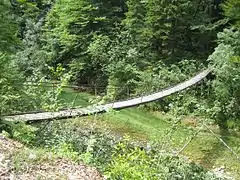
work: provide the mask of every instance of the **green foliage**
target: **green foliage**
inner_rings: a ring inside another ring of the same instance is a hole
[[[14,60],[18,67],[25,75],[29,77],[37,72],[41,72],[45,73],[48,70],[46,64],[46,60],[50,55],[42,47],[43,45],[41,41],[42,29],[45,22],[45,17],[54,0],[40,0],[32,1],[24,0],[18,1],[14,0],[15,4],[13,6],[15,16],[18,16],[17,20],[19,28],[18,37],[22,40],[17,50],[14,54]]]
[[[17,140],[25,144],[30,144],[35,140],[37,128],[34,127],[30,125],[26,125],[26,124],[22,122],[18,122],[12,125],[12,137]]]
[[[155,92],[181,82],[188,79],[188,77],[194,76],[196,72],[198,72],[202,67],[203,69],[202,65],[194,60],[182,60],[181,62],[167,66],[163,63],[159,63],[158,66],[154,67],[143,72],[140,72],[140,77],[139,75],[140,80],[138,84],[138,91],[147,92]]]
[[[212,40],[216,34],[214,28],[206,30],[199,30],[199,26],[208,26],[211,21],[215,21],[211,13],[206,9],[213,9],[213,5],[211,1],[202,2],[185,0],[168,2],[166,1],[143,1],[135,0],[127,1],[127,11],[124,18],[125,4],[123,1],[99,1],[91,2],[82,0],[78,1],[67,0],[69,1],[57,1],[47,15],[46,20],[41,37],[40,49],[38,52],[43,55],[29,56],[38,59],[39,64],[44,61],[51,66],[56,66],[59,62],[72,73],[72,81],[79,84],[89,84],[95,87],[99,85],[106,87],[108,96],[111,99],[122,97],[126,95],[122,92],[118,93],[111,89],[118,87],[127,86],[129,90],[135,88],[135,82],[140,71],[148,69],[154,66],[161,61],[170,63],[178,61],[185,57],[190,58],[195,57],[199,58],[206,57],[206,52],[212,48]]]
[[[56,110],[61,107],[61,103],[59,97],[62,91],[62,86],[66,81],[66,79],[70,77],[62,74],[64,70],[59,66],[56,71],[52,69],[53,76],[60,78],[62,83],[52,90],[47,90],[43,85],[43,79],[36,79],[30,83],[26,82],[24,83],[25,79],[17,69],[12,62],[9,56],[0,52],[0,67],[2,70],[0,73],[0,106],[1,104],[0,112],[0,116],[14,113],[42,109],[51,111]],[[14,138],[19,139],[23,138],[23,143],[28,143],[32,140],[31,130],[27,131],[29,127],[21,126],[23,124],[13,125],[0,119],[0,129],[1,133],[4,130],[10,133]],[[37,76],[34,77],[37,78]],[[23,130],[20,129],[23,128]]]
[[[219,44],[215,51],[209,58],[211,65],[215,78],[212,83],[213,90],[215,96],[212,109],[214,117],[221,126],[224,127],[226,126],[226,122],[230,119],[238,121],[240,113],[240,95],[239,91],[240,87],[240,65],[239,61],[240,51],[239,46],[240,48],[240,33],[239,29],[235,30],[236,29],[226,29],[223,33],[219,33]]]
[[[28,125],[23,122],[16,122],[2,121],[0,124],[0,132],[4,135],[6,136],[14,139],[21,142],[22,143],[28,145],[34,142],[35,140],[37,128],[34,127],[30,125]]]
[[[141,40],[136,38],[142,33],[143,26],[144,28],[145,21],[146,9],[144,1],[138,0],[128,0],[127,3],[128,11],[125,13],[126,17],[123,21],[124,24],[131,34],[132,35],[137,39],[135,40]]]
[[[12,10],[9,1],[7,4],[7,1],[1,1],[0,4],[0,25],[1,23],[0,30],[0,52],[13,51],[14,51],[15,48],[18,41],[16,34],[17,34],[17,24],[15,20],[11,14],[12,14]]]
[[[99,78],[97,74],[101,74],[101,67],[105,66],[100,62],[105,60],[103,58],[99,63],[95,57],[91,58],[91,49],[94,48],[91,44],[94,39],[94,35],[99,34],[105,34],[109,31],[111,32],[116,23],[120,20],[123,9],[122,1],[100,1],[90,2],[85,0],[77,1],[69,0],[67,1],[57,1],[47,16],[43,38],[44,48],[48,53],[47,64],[54,65],[60,63],[69,68],[73,74],[74,81],[78,83],[96,84]]]
[[[8,136],[12,137],[13,135],[13,130],[12,123],[7,121],[5,121],[1,119],[0,120],[0,133],[6,134]]]
[[[113,154],[112,161],[106,169],[105,174],[108,179],[134,179],[138,180],[143,179],[167,179],[171,180],[176,179],[182,180],[193,179],[205,180],[210,179],[214,180],[215,179],[225,179],[223,178],[219,178],[215,176],[215,175],[211,173],[206,171],[202,168],[193,163],[188,163],[183,159],[176,157],[166,153],[155,151],[142,149],[138,147],[132,148],[128,146],[128,143],[122,142],[117,145],[115,150]]]
[[[93,157],[94,149],[94,144],[96,143],[97,139],[96,140],[94,136],[90,136],[90,137],[87,143],[87,148],[85,153],[81,154],[81,157],[80,155],[81,161],[82,159],[84,163],[89,164],[94,161]]]
[[[240,2],[237,0],[226,0],[222,5],[222,7],[224,11],[224,15],[229,18],[230,22],[239,27],[240,27],[240,15],[239,10],[240,12]]]
[[[124,32],[118,36],[115,41],[111,44],[110,49],[108,53],[108,64],[107,69],[109,76],[107,90],[107,94],[110,99],[117,99],[122,98],[127,95],[127,89],[134,89],[136,85],[138,77],[139,72],[139,68],[138,66],[141,62],[138,49],[134,46],[134,42],[131,38],[131,36],[127,33],[129,32]]]
[[[78,152],[74,151],[74,148],[72,144],[64,143],[65,142],[58,144],[52,147],[50,151],[54,153],[57,157],[70,159],[74,161],[78,161],[79,159]]]
[[[111,153],[113,149],[114,138],[105,134],[97,132],[93,132],[87,129],[82,129],[74,123],[69,123],[69,120],[65,121],[55,121],[50,123],[45,127],[43,123],[40,127],[38,126],[41,130],[37,135],[36,140],[33,145],[44,148],[48,149],[56,154],[66,157],[70,158],[76,161],[83,161],[88,164],[93,165],[99,169],[103,169],[110,160],[111,156]],[[43,129],[40,128],[43,126]]]
[[[196,73],[203,69],[203,65],[195,60],[183,60],[175,64],[169,65],[168,66],[162,63],[155,67],[139,73],[140,74],[139,78],[139,82],[137,83],[135,95],[136,96],[153,93],[153,92],[157,92],[164,89],[172,86],[183,81],[188,80],[188,78],[196,75]],[[196,112],[202,113],[202,109],[204,99],[209,96],[208,89],[208,85],[205,85],[205,81],[197,87],[192,87],[192,88],[165,98],[157,102],[145,105],[148,108],[152,110],[161,110],[166,112],[170,112],[174,114],[181,115],[185,114],[198,113]]]
[[[21,75],[16,69],[11,61],[9,56],[8,55],[1,52],[0,53],[0,68],[2,69],[0,73],[0,104],[1,108],[0,111],[0,115],[4,114],[9,113],[17,109],[21,110],[22,109],[26,108],[26,103],[25,106],[22,103],[22,96],[25,92],[24,93],[24,89],[22,89],[20,85],[22,84],[23,80],[22,76]]]
[[[21,47],[18,51],[14,56],[14,61],[20,71],[24,73],[25,76],[31,76],[37,73],[43,72],[47,72],[47,68],[46,63],[45,61],[48,56],[48,55],[45,51],[40,49],[41,47],[39,43],[40,34],[43,22],[43,20],[42,19],[37,22],[36,22],[32,19],[27,19],[25,23],[24,37],[22,37],[23,39],[21,43]]]
[[[42,77],[42,75],[37,74],[37,73],[27,79],[29,82],[24,83],[23,85],[25,88],[28,87],[25,91],[28,96],[29,97],[23,97],[28,99],[29,101],[28,103],[32,105],[32,109],[35,110],[56,111],[64,107],[65,106],[69,106],[70,100],[68,101],[67,102],[64,98],[64,94],[63,87],[67,85],[67,83],[71,77],[70,73],[65,73],[65,68],[63,68],[61,64],[58,64],[56,68],[52,67],[48,67],[49,71],[49,75],[47,76],[52,80],[48,81],[46,77]]]
[[[157,61],[159,60],[159,57],[167,62],[174,62],[183,58],[191,58],[195,57],[200,59],[206,56],[203,52],[209,51],[212,45],[211,41],[216,33],[213,29],[209,30],[211,31],[201,30],[195,27],[203,27],[208,26],[211,21],[215,21],[212,16],[212,15],[208,10],[213,9],[213,1],[204,1],[204,2],[184,0],[179,1],[175,1],[157,0],[159,1],[150,0],[143,3],[145,7],[146,11],[140,15],[145,16],[144,21],[144,26],[137,29],[142,29],[140,38],[141,42],[145,44],[145,50],[147,47],[148,55],[151,51],[152,56],[152,60]],[[139,18],[140,21],[143,18]]]

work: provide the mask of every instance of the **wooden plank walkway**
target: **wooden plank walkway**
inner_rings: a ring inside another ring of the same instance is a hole
[[[171,87],[163,90],[162,91],[141,97],[139,97],[128,100],[105,104],[106,105],[93,105],[83,108],[76,109],[64,110],[57,112],[45,112],[30,114],[7,116],[4,117],[5,120],[14,121],[41,121],[45,120],[62,119],[73,117],[91,115],[97,113],[105,112],[111,109],[116,109],[114,110],[126,108],[158,100],[162,98],[170,95],[174,93],[179,92],[192,86],[203,80],[211,71],[210,68],[199,73],[195,76],[190,79]]]

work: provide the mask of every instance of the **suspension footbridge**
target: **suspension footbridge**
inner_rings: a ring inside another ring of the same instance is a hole
[[[112,109],[116,110],[135,106],[155,101],[168,96],[174,93],[176,93],[188,88],[202,81],[211,71],[210,69],[207,69],[200,72],[193,77],[185,81],[178,84],[149,95],[138,97],[128,100],[120,101],[109,103],[102,105],[93,105],[81,108],[75,109],[63,110],[56,112],[47,112],[33,113],[29,113],[18,115],[5,116],[4,118],[5,120],[14,121],[40,121],[47,120],[62,119],[81,116],[86,116],[94,114],[99,113],[105,112],[111,109]]]

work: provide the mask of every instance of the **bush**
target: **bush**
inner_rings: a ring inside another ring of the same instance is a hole
[[[37,126],[40,130],[37,135],[36,140],[33,144],[35,146],[45,148],[52,150],[56,153],[61,152],[61,154],[74,152],[78,157],[77,159],[75,155],[72,159],[78,161],[83,161],[87,164],[92,165],[96,167],[101,170],[108,164],[111,159],[111,154],[113,150],[113,145],[117,142],[114,138],[109,135],[98,132],[97,131],[93,132],[89,130],[79,128],[70,120],[65,121],[55,121],[51,122],[44,128],[44,124]]]
[[[169,154],[154,150],[146,150],[142,148],[129,146],[126,142],[122,142],[117,145],[113,154],[111,163],[108,166],[105,171],[105,174],[108,179],[119,180],[119,179],[123,180],[134,179],[139,180],[144,179],[149,180],[160,179],[177,180],[175,179],[182,180],[188,180],[192,179],[203,180],[219,180],[225,178],[216,177],[214,174],[207,171],[201,167],[193,163],[186,162],[183,158],[180,158]]]
[[[208,59],[211,64],[215,78],[212,83],[213,93],[213,99],[211,111],[212,112],[212,116],[217,122],[224,130],[227,126],[227,120],[235,120],[236,124],[239,124],[240,108],[240,95],[239,91],[240,87],[240,42],[240,30],[232,28],[233,29],[225,29],[224,32],[218,34],[219,45],[215,50],[213,54]]]

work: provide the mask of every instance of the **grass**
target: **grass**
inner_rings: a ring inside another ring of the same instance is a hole
[[[133,128],[132,129],[139,133],[150,132],[151,135],[157,135],[152,132],[151,132],[152,127],[154,127],[157,129],[165,129],[170,126],[169,125],[167,122],[163,121],[148,113],[137,109],[136,108],[132,108],[130,109],[126,109],[119,112],[119,111],[114,112],[102,115],[102,119],[116,124],[117,125],[125,126],[129,128],[129,129]]]
[[[167,150],[175,151],[184,146],[188,139],[197,129],[185,127],[178,125],[174,125],[168,121],[169,117],[165,115],[154,114],[138,108],[131,108],[118,111],[113,111],[105,114],[94,116],[86,117],[74,120],[74,125],[84,128],[91,128],[95,130],[106,131],[111,131],[112,133],[120,136],[127,135],[136,140],[145,142],[154,141],[160,142],[166,151]],[[187,156],[192,160],[210,169],[217,167],[224,166],[225,170],[229,172],[238,179],[240,178],[240,161],[215,137],[207,131],[201,131],[191,142],[181,154]],[[240,137],[229,134],[219,134],[227,143],[231,147],[240,154]],[[88,99],[92,97],[84,93],[77,93],[78,98],[75,102],[76,106],[82,106],[89,105]],[[66,90],[62,95],[63,99],[70,103],[75,99],[76,93],[73,93],[72,90]],[[170,119],[175,120],[172,117]]]
[[[196,138],[193,141],[186,149],[184,152],[185,155],[189,157],[194,161],[202,165],[207,168],[222,167],[220,166],[224,167],[227,172],[231,172],[238,180],[240,177],[240,160],[238,160],[236,156],[231,153],[219,140],[209,134],[204,133],[206,134],[201,134]],[[226,139],[224,139],[227,144],[240,154],[239,143],[240,145],[240,138],[230,136]]]
[[[58,98],[66,107],[82,107],[86,106],[91,105],[90,100],[94,98],[94,96],[86,92],[84,92],[78,91],[68,87],[63,87],[61,92]],[[55,91],[56,91],[56,87],[45,87],[45,90],[50,91],[48,92]]]
[[[91,104],[89,101],[90,99],[94,97],[95,96],[93,96],[88,93],[82,92],[78,92],[69,88],[64,88],[63,91],[59,97],[63,102],[64,103],[68,105],[66,106],[75,107],[82,107],[87,106]]]

